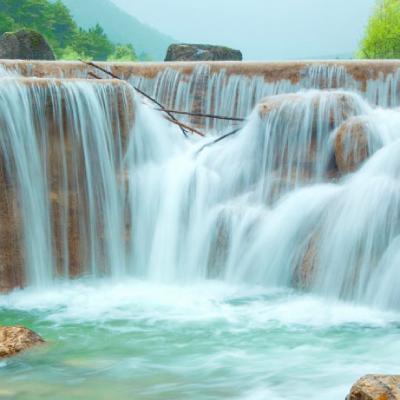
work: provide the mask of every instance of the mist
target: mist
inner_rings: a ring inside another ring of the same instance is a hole
[[[112,0],[119,6],[144,22],[173,37],[179,42],[218,44],[229,46],[242,50],[245,59],[250,60],[335,58],[350,58],[357,50],[367,22],[376,0],[200,0],[196,1],[180,0],[149,0],[143,1],[121,0]]]

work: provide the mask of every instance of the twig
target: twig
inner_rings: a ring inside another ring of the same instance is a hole
[[[206,144],[199,149],[196,154],[198,155],[200,153],[206,148],[219,142],[223,140],[228,137],[232,136],[241,130],[243,128],[238,128],[224,135],[223,135],[215,140]]]
[[[96,79],[99,79],[100,81],[101,77],[100,77],[94,73],[90,71],[89,70],[88,75]]]
[[[246,120],[243,118],[229,117],[211,114],[196,113],[173,110],[169,110],[157,109],[157,111],[164,111],[164,112],[168,111],[169,113],[183,115],[206,118],[224,120],[243,122]]]
[[[103,68],[98,65],[94,64],[93,62],[87,61],[80,59],[79,60],[79,61],[85,64],[93,67],[101,71],[114,78],[115,79],[122,80],[122,79],[111,72]]]
[[[181,127],[182,128],[192,131],[194,133],[198,134],[200,136],[204,137],[205,135],[201,132],[190,126],[183,123],[179,121],[174,121],[169,118],[165,118],[169,121]]]

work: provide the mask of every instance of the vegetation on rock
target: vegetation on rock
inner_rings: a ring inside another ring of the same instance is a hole
[[[98,24],[88,29],[80,28],[74,20],[68,8],[59,0],[52,2],[48,0],[0,0],[0,34],[25,28],[34,30],[42,34],[50,44],[58,59],[76,59],[80,58],[105,61],[133,61],[137,59],[134,49],[131,45],[116,45],[112,43],[105,33],[102,27]]]

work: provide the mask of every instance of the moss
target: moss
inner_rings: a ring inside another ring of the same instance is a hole
[[[19,57],[23,58],[27,57],[31,57],[35,58],[36,56],[45,54],[52,59],[48,54],[54,54],[54,52],[44,36],[40,33],[34,30],[25,28],[12,32],[7,32],[3,34],[2,38],[11,41],[16,40],[19,44],[19,50],[20,52]]]

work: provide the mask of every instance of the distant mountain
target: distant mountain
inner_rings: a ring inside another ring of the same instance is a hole
[[[111,0],[62,0],[65,5],[70,9],[73,16],[79,26],[86,29],[98,23],[102,26],[106,34],[112,42],[124,44],[131,43],[134,47],[138,55],[145,53],[155,60],[163,60],[165,56],[167,48],[171,43],[176,42],[173,38],[159,32],[155,29],[141,22],[115,5]]]

